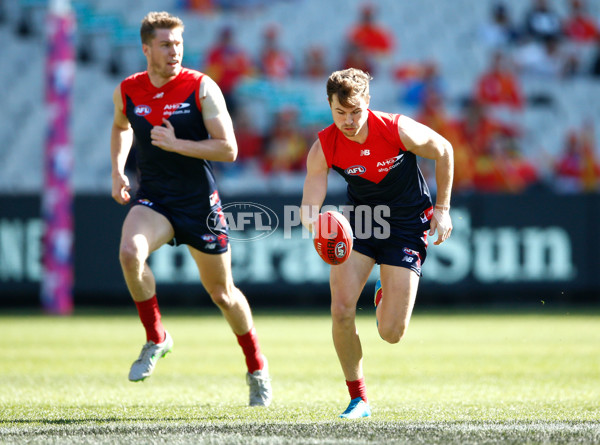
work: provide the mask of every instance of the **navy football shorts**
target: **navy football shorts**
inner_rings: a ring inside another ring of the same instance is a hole
[[[377,264],[382,264],[402,267],[410,269],[415,272],[418,276],[422,276],[422,265],[426,258],[427,253],[426,249],[427,231],[414,234],[397,235],[393,231],[387,239],[379,239],[372,237],[365,239],[354,239],[353,244],[353,250],[374,259]]]
[[[351,211],[348,218],[354,233],[353,250],[374,259],[376,263],[407,268],[415,272],[418,276],[422,276],[422,266],[427,256],[427,238],[430,221],[423,214],[416,217],[410,217],[405,220],[411,225],[393,223],[388,220],[390,230],[386,230],[384,236],[380,235],[384,232],[381,226],[372,219],[365,220],[361,218],[361,225],[357,228],[356,216],[355,212]]]
[[[205,210],[193,205],[182,208],[162,205],[158,202],[154,202],[138,194],[131,205],[143,205],[159,213],[167,218],[171,224],[175,233],[174,238],[168,243],[175,246],[185,244],[190,246],[204,253],[211,254],[221,254],[228,250],[229,239],[227,225],[224,219],[219,220],[218,216],[215,212],[211,212],[209,217]]]

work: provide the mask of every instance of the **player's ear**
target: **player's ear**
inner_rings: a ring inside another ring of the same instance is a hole
[[[145,56],[148,56],[149,52],[149,45],[142,43],[142,51]]]

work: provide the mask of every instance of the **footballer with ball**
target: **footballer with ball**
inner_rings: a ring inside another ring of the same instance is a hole
[[[356,304],[375,264],[380,264],[380,277],[375,290],[375,301],[378,330],[382,339],[392,344],[400,341],[409,325],[428,243],[427,237],[437,233],[436,246],[451,236],[452,224],[449,213],[453,172],[453,150],[451,144],[438,133],[406,116],[369,110],[369,89],[370,75],[358,69],[351,68],[332,73],[327,82],[327,95],[334,123],[320,132],[308,155],[302,203],[302,222],[310,230],[316,229],[318,214],[326,196],[328,170],[333,169],[346,180],[349,208],[389,206],[385,222],[391,229],[381,232],[381,222],[366,212],[349,212],[349,221],[353,231],[358,227],[370,230],[366,236],[355,237],[349,259],[332,266],[330,273],[332,328],[334,345],[345,377],[351,401],[341,418],[369,417],[371,413],[367,398],[362,365],[362,349],[355,323]],[[417,156],[434,160],[437,191],[436,202],[433,206],[428,187],[417,164]]]

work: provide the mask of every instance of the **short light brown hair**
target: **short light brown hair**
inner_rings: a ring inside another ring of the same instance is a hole
[[[143,44],[149,44],[156,35],[156,29],[170,29],[181,28],[183,32],[184,26],[183,21],[178,17],[172,15],[167,12],[161,11],[163,12],[150,12],[142,19],[140,31],[141,40]]]
[[[344,107],[348,107],[356,106],[359,98],[363,97],[368,100],[369,96],[369,83],[372,78],[368,73],[356,68],[350,68],[333,72],[328,79],[327,84],[327,94],[330,105],[333,97],[337,93],[339,103]]]

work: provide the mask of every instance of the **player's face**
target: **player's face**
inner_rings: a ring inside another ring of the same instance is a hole
[[[183,40],[181,27],[172,29],[156,29],[155,36],[149,45],[143,45],[143,50],[148,62],[148,71],[159,76],[167,79],[175,76],[180,73],[183,54]]]
[[[355,106],[345,107],[341,105],[336,94],[335,93],[332,97],[331,107],[334,123],[339,130],[349,139],[354,140],[361,141],[362,137],[366,135],[367,129],[366,123],[368,118],[368,99],[362,97],[357,102]]]

